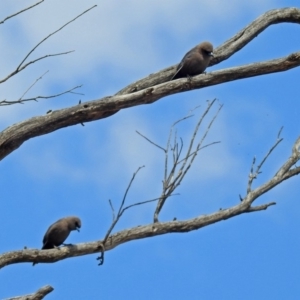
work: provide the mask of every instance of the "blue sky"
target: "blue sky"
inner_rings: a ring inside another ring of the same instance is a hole
[[[63,216],[78,215],[82,221],[81,233],[72,232],[67,241],[71,243],[79,243],[102,239],[110,225],[111,215],[108,199],[117,207],[133,173],[141,164],[146,166],[138,175],[129,193],[128,204],[157,197],[160,192],[163,173],[163,153],[136,134],[138,130],[161,145],[166,145],[170,125],[200,104],[195,117],[178,126],[179,135],[187,142],[207,100],[218,99],[224,106],[211,131],[207,141],[222,141],[217,145],[203,150],[178,190],[181,195],[168,201],[161,213],[160,220],[167,221],[176,216],[180,221],[238,204],[240,194],[245,194],[250,167],[254,154],[259,162],[275,141],[280,127],[284,126],[282,133],[283,141],[263,167],[261,176],[254,183],[254,187],[267,181],[289,157],[293,143],[299,135],[299,83],[300,69],[296,68],[286,72],[251,78],[167,97],[151,105],[140,106],[122,111],[107,119],[66,128],[28,141],[0,163],[0,183],[2,203],[0,214],[1,253],[24,248],[41,248],[43,236],[49,225]],[[203,40],[209,40],[217,47],[268,9],[296,6],[298,1],[280,0],[255,1],[187,0],[66,1],[52,0],[2,24],[0,29],[1,61],[0,79],[7,75],[37,42],[75,16],[95,4],[99,6],[44,43],[33,56],[72,50],[77,50],[70,55],[42,60],[0,86],[1,99],[16,100],[44,71],[50,71],[27,95],[52,94],[83,83],[82,95],[69,95],[55,99],[4,107],[0,111],[0,123],[1,129],[31,117],[44,114],[50,109],[58,109],[77,104],[79,100],[86,101],[112,95],[128,84],[152,73],[179,62],[188,50]],[[299,299],[300,287],[297,280],[300,276],[299,199],[299,179],[296,177],[282,184],[259,199],[256,203],[278,202],[266,211],[243,215],[190,233],[166,235],[128,243],[106,253],[105,265],[97,267],[96,255],[73,258],[53,264],[38,264],[33,268],[30,263],[14,265],[3,268],[0,273],[0,299],[30,293],[47,284],[51,285],[56,289],[45,299]],[[271,59],[287,55],[300,49],[300,27],[296,24],[278,24],[269,28],[238,53],[207,71]],[[153,222],[154,203],[134,208],[127,212],[116,227],[115,231]],[[0,4],[0,19],[35,2],[2,0]]]

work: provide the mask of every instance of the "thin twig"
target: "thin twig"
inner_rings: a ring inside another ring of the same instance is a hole
[[[148,203],[154,202],[159,200],[161,198],[157,198],[153,199],[140,202],[135,203],[128,206],[122,209],[121,216],[125,211],[126,210],[135,206],[142,205]],[[177,194],[173,194],[169,196],[169,197],[181,195],[178,192]]]
[[[38,96],[30,98],[28,98],[20,100],[10,101],[4,100],[0,101],[0,106],[4,106],[16,104],[23,104],[23,102],[34,101],[38,101],[38,99],[48,99],[58,97],[67,93],[79,95],[83,95],[85,94],[74,92],[74,90],[75,90],[82,87],[82,85],[78,85],[80,86],[76,86],[73,88],[68,90],[54,95],[46,96]]]
[[[212,142],[207,144],[203,146],[198,149],[197,149],[189,155],[189,157],[186,157],[181,160],[176,163],[179,164],[185,160],[185,159],[190,157],[192,156],[196,153],[203,149],[213,145],[216,144],[221,143],[221,141],[214,141],[216,142]]]
[[[187,157],[189,157],[194,143],[195,138],[197,134],[199,128],[203,121],[205,117],[208,113],[213,104],[215,103],[216,99],[214,99],[211,103],[210,101],[205,111],[202,115],[197,124],[194,130],[190,143],[186,156]],[[187,162],[187,159],[186,159],[183,164],[181,168],[179,169],[182,171],[184,169]]]
[[[13,14],[5,18],[4,20],[0,21],[0,24],[2,24],[9,19],[28,10],[38,5],[43,2],[44,2],[44,0],[40,0],[42,1],[38,2],[35,4],[24,9],[19,11],[19,12]]]
[[[257,178],[257,177],[261,172],[260,170],[261,168],[268,158],[273,151],[283,139],[284,138],[279,138],[281,132],[283,127],[281,127],[277,136],[277,140],[274,145],[270,148],[268,152],[265,156],[261,162],[257,167],[255,173],[253,173],[254,166],[255,162],[255,156],[251,167],[251,171],[249,175],[248,185],[247,189],[247,193],[248,195],[251,191],[253,180]]]
[[[97,6],[98,5],[95,5],[90,8],[86,10],[71,20],[66,23],[58,29],[51,33],[46,37],[42,40],[31,50],[30,51],[21,62],[17,68],[18,70],[21,67],[24,62],[35,50],[38,47],[45,41],[52,36],[77,19],[89,11]]]
[[[194,109],[190,110],[189,114],[173,123],[170,129],[169,135],[166,148],[165,155],[165,168],[163,185],[166,189],[169,184],[169,182],[170,176],[166,175],[168,174],[168,152],[170,148],[170,145],[171,139],[175,125],[193,116],[190,114],[197,108],[201,105],[197,106]],[[173,167],[171,171],[171,173],[174,168],[174,164]]]
[[[145,139],[152,144],[165,152],[166,152],[166,149],[165,149],[152,141],[148,138],[142,134],[138,131],[136,129],[136,133],[143,137]]]
[[[209,111],[216,99],[215,98],[208,106],[206,110],[202,115],[195,128],[190,143],[189,147],[185,156],[181,161],[180,158],[183,147],[183,142],[180,137],[181,143],[180,148],[177,141],[176,130],[174,136],[174,146],[170,150],[170,142],[172,134],[174,130],[174,125],[179,123],[177,121],[172,125],[168,139],[167,146],[167,150],[165,157],[165,173],[163,183],[163,190],[160,198],[157,204],[154,214],[154,222],[158,222],[158,216],[164,204],[167,199],[175,190],[181,183],[182,179],[183,179],[190,168],[199,150],[209,146],[218,142],[211,143],[202,147],[202,144],[206,137],[210,129],[222,107],[222,104],[210,122],[202,138],[198,144],[195,151],[192,152],[193,145],[202,121]],[[168,154],[169,150],[172,151],[173,157],[173,166],[168,174]],[[176,172],[176,168],[181,162],[182,164],[178,172]],[[187,117],[180,120],[185,120]]]
[[[117,223],[120,218],[120,212],[122,211],[127,195],[130,188],[137,174],[144,166],[142,166],[137,169],[137,170],[133,175],[128,185],[124,195],[120,206],[116,217],[114,221],[112,223],[105,236],[103,240],[103,243],[104,245],[111,232]]]
[[[251,189],[252,183],[254,178],[256,178],[256,175],[253,175],[255,162],[256,162],[256,157],[254,156],[251,167],[249,176],[248,180],[247,193],[248,195],[251,191]]]
[[[49,70],[47,70],[47,71],[38,78],[37,78],[33,84],[32,83],[30,87],[29,85],[29,87],[23,94],[19,99],[19,100],[23,100],[22,99],[29,91],[37,82],[43,78],[43,76],[49,72]]]
[[[205,139],[207,135],[210,130],[212,125],[217,117],[223,106],[224,105],[220,105],[219,108],[212,119],[207,127],[205,132],[203,136],[198,144],[196,148],[198,151],[194,151],[196,152],[195,153],[191,158],[189,163],[188,166],[185,167],[185,169],[181,167],[179,171],[181,173],[182,173],[181,177],[180,177],[178,182],[175,187],[176,189],[181,183],[182,179],[183,179],[190,168],[193,162],[196,157],[198,152],[200,150],[201,146]],[[195,132],[196,134],[202,121],[201,119],[200,122],[197,124],[196,129],[197,131]],[[188,160],[188,159],[185,160],[183,164],[185,166]],[[190,153],[190,150],[189,148],[187,155],[191,154]],[[207,112],[209,111],[205,111],[205,114],[209,113]],[[193,141],[195,137],[196,136],[193,136]],[[208,106],[211,107],[211,105]],[[193,143],[193,142],[194,141],[190,142]],[[214,102],[216,99],[213,101]]]
[[[71,23],[73,22],[84,14],[86,13],[97,6],[98,5],[95,5],[90,8],[86,10],[65,24],[55,31],[49,34],[48,36],[43,39],[35,46],[31,49],[21,62],[13,72],[0,81],[0,83],[2,83],[23,70],[31,64],[32,64],[40,60],[45,58],[50,57],[67,54],[74,51],[69,51],[55,54],[51,54],[40,57],[29,62],[24,65],[23,64],[30,55],[44,42],[53,35],[55,34]]]
[[[112,219],[114,223],[115,220],[115,213],[113,205],[111,199],[109,199],[109,203],[112,211]]]
[[[276,202],[273,202],[269,203],[257,206],[247,208],[249,209],[244,212],[254,212],[264,210],[266,210],[269,206],[276,205]]]
[[[271,148],[266,155],[262,161],[258,166],[256,172],[256,174],[259,174],[260,172],[260,170],[262,166],[265,162],[272,152],[278,145],[283,139],[284,138],[280,138],[280,139],[276,141],[276,142]]]
[[[101,249],[100,250],[100,256],[96,259],[99,260],[99,264],[97,265],[102,265],[104,262],[104,256],[105,248],[105,244],[110,234],[122,215],[126,208],[124,210],[123,208],[128,192],[137,174],[140,170],[141,169],[145,167],[141,165],[133,175],[129,183],[124,195],[116,217],[115,216],[113,205],[112,206],[111,200],[109,200],[113,213],[113,219],[112,223],[107,232],[101,244],[99,245]]]
[[[277,137],[277,139],[279,139],[282,131],[284,127],[282,126],[279,131]]]

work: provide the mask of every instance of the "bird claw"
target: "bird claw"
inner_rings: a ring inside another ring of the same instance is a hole
[[[190,83],[192,81],[192,77],[189,75],[187,75],[187,79]]]
[[[100,256],[95,259],[100,261],[99,262],[98,265],[103,265],[104,261],[104,256],[102,252]]]

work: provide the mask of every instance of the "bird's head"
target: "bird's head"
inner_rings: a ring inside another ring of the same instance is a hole
[[[214,57],[213,50],[213,45],[209,42],[203,42],[197,47],[199,47],[199,51],[201,51],[205,55],[211,58]]]
[[[77,230],[78,232],[80,231],[79,228],[81,228],[81,220],[77,217],[68,217],[67,220],[69,227],[70,230]]]

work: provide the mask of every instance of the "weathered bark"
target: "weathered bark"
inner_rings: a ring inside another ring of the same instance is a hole
[[[262,15],[240,31],[238,33],[214,50],[215,59],[211,60],[210,67],[227,59],[237,52],[241,49],[268,27],[274,24],[283,23],[300,23],[300,9],[296,8],[285,8],[281,9],[277,9],[271,10]],[[129,85],[116,94],[125,94],[138,91],[167,81],[171,78],[177,66],[178,65],[174,65],[158,72],[151,74],[147,77],[137,81],[134,83]]]
[[[97,120],[108,117],[118,112],[119,110],[143,104],[149,104],[169,95],[219,84],[235,80],[266,74],[285,71],[300,65],[300,51],[283,58],[273,60],[220,70],[209,73],[196,76],[191,79],[180,79],[156,85],[143,90],[128,94],[109,97],[87,102],[71,107],[55,111],[43,116],[34,117],[28,120],[12,125],[0,133],[0,161],[23,144],[22,143],[34,137],[46,134],[62,128],[78,124]]]
[[[276,204],[275,202],[268,203],[263,205],[255,206],[251,206],[256,199],[276,186],[286,180],[300,173],[300,167],[295,166],[300,159],[300,136],[295,142],[293,146],[291,155],[270,180],[253,190],[250,183],[248,187],[246,196],[242,198],[240,203],[232,207],[226,209],[222,209],[212,214],[199,216],[185,221],[175,221],[149,224],[150,225],[139,226],[118,232],[109,236],[104,245],[105,251],[110,250],[124,243],[134,240],[172,233],[180,233],[192,231],[236,216],[245,213],[255,212],[267,209],[270,206]],[[67,258],[97,253],[103,248],[103,240],[69,246],[58,249],[45,250],[29,249],[8,252],[0,255],[0,269],[11,264],[28,262],[51,263]],[[248,181],[252,183],[251,176]],[[270,151],[266,157],[270,154]]]
[[[219,211],[213,214],[201,216],[184,221],[176,221],[157,223],[136,227],[121,231],[110,236],[105,245],[105,251],[111,250],[120,245],[134,240],[172,233],[181,233],[196,230],[220,221],[228,219],[243,213],[267,209],[268,206],[276,204],[274,202],[249,209],[249,203],[243,201],[239,204],[233,207]],[[44,250],[32,249],[27,249],[8,252],[0,255],[0,269],[11,264],[28,262],[51,263],[68,258],[73,257],[81,256],[89,254],[99,253],[102,248],[102,240],[78,244],[70,246],[62,247],[59,249]]]
[[[49,285],[48,285],[41,288],[35,293],[22,296],[12,297],[14,298],[7,298],[3,300],[40,300],[42,299],[48,294],[54,290],[54,288]]]

